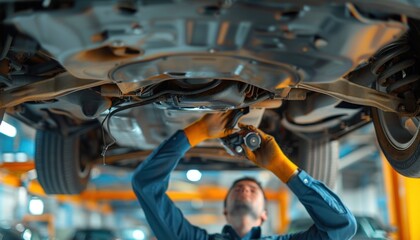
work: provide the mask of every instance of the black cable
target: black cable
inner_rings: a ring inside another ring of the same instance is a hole
[[[102,129],[102,137],[104,146],[101,155],[103,158],[103,163],[105,166],[105,158],[106,152],[110,146],[116,143],[116,139],[112,135],[110,128],[110,121],[112,117],[117,113],[128,109],[141,106],[152,103],[162,98],[161,100],[165,100],[167,98],[163,97],[168,94],[172,94],[191,95],[202,93],[206,91],[210,90],[216,87],[222,83],[221,79],[214,82],[203,88],[188,92],[183,91],[169,90],[165,90],[156,94],[157,95],[146,97],[139,97],[142,101],[120,107],[108,113],[101,123]],[[104,126],[106,120],[106,127],[108,134],[112,141],[106,145]]]
[[[116,143],[116,139],[113,136],[110,129],[110,120],[112,116],[119,112],[132,108],[137,107],[155,102],[160,96],[155,96],[142,100],[144,101],[133,103],[135,104],[130,104],[125,106],[119,107],[119,108],[109,112],[102,122],[101,124],[102,128],[102,134],[104,147],[103,148],[101,155],[103,158],[103,163],[105,166],[105,158],[106,152],[110,146],[114,145]],[[106,144],[104,128],[103,126],[105,122],[106,121],[106,127],[108,134],[112,141],[110,143]]]

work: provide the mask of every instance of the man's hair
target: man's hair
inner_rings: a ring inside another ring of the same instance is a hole
[[[264,204],[266,204],[267,200],[267,198],[265,194],[264,190],[261,184],[258,180],[253,177],[246,176],[241,178],[240,178],[234,181],[228,191],[225,197],[224,202],[224,206],[226,209],[227,199],[227,198],[232,189],[234,188],[236,184],[242,181],[251,181],[257,184],[258,188],[259,187],[263,194],[264,198]]]

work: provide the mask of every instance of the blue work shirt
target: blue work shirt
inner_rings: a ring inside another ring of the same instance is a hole
[[[142,163],[137,168],[134,172],[132,183],[133,189],[143,209],[150,226],[158,239],[163,240],[187,240],[212,239],[216,240],[220,239],[241,239],[245,240],[256,239],[333,239],[342,240],[349,239],[356,233],[356,222],[354,217],[337,196],[332,192],[322,183],[309,176],[305,171],[301,171],[290,179],[287,185],[303,204],[315,223],[308,230],[298,233],[283,235],[263,236],[260,227],[254,227],[247,235],[242,238],[239,237],[231,226],[227,225],[223,228],[222,233],[213,234],[209,234],[203,229],[193,225],[186,220],[181,212],[166,194],[170,178],[170,174],[175,168],[179,161],[190,148],[190,145],[184,131],[180,130],[154,150],[148,158]]]

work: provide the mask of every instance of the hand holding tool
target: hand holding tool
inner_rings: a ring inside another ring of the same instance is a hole
[[[239,124],[240,128],[245,131],[254,132],[258,134],[261,138],[261,146],[257,149],[253,151],[245,145],[243,148],[246,157],[257,165],[268,170],[272,172],[284,182],[287,183],[290,178],[297,172],[298,168],[282,151],[273,137],[254,127],[255,126],[245,125]]]

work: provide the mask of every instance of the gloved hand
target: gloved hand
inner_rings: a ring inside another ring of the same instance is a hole
[[[254,151],[252,151],[244,145],[242,146],[248,159],[255,163],[255,164],[272,172],[285,183],[296,173],[298,168],[283,152],[278,145],[273,137],[254,127],[255,126],[245,125],[239,123],[239,127],[248,131],[253,131],[259,134],[261,138],[261,144],[259,148]]]
[[[231,110],[223,113],[218,113],[206,114],[201,118],[188,126],[184,130],[187,137],[192,148],[193,147],[203,141],[208,139],[219,138],[224,137],[232,133],[233,129],[226,129],[226,126],[231,118]]]

